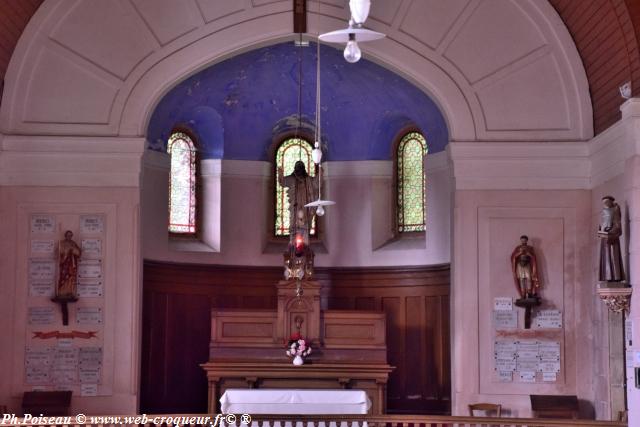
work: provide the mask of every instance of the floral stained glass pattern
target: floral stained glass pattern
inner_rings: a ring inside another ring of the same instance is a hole
[[[425,200],[424,195],[425,184],[423,160],[427,152],[426,140],[420,133],[410,132],[401,139],[397,151],[397,222],[398,232],[416,232],[425,230]]]
[[[194,143],[189,136],[181,132],[174,132],[169,139],[167,149],[171,159],[170,172],[169,205],[169,232],[183,234],[194,234],[196,230],[196,223],[195,219],[196,213],[196,156]]]
[[[307,141],[300,138],[290,138],[282,142],[276,151],[275,186],[276,190],[275,217],[275,236],[289,236],[289,203],[286,189],[280,185],[277,178],[278,168],[282,167],[284,172],[285,177],[293,172],[295,163],[299,160],[304,161],[307,172],[310,176],[315,176],[315,169],[311,154],[312,152],[312,145]],[[311,227],[310,236],[315,236],[316,232],[316,220],[314,216]]]

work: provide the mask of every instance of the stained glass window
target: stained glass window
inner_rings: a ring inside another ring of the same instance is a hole
[[[279,167],[283,168],[284,177],[293,172],[295,163],[299,160],[304,161],[307,172],[310,176],[315,176],[315,167],[311,156],[312,150],[311,144],[306,140],[299,138],[290,138],[283,141],[276,150],[275,171],[275,186],[276,190],[275,217],[275,236],[289,236],[289,203],[287,195],[287,189],[282,187],[278,181],[277,175]],[[315,236],[316,232],[316,220],[314,216],[311,227],[310,236]]]
[[[174,132],[169,139],[167,147],[171,162],[170,167],[169,206],[169,232],[183,234],[194,234],[196,230],[196,151],[192,139],[186,134],[182,132]]]
[[[425,184],[423,160],[427,152],[426,139],[419,132],[410,132],[403,137],[398,144],[397,153],[397,230],[399,233],[425,231]]]

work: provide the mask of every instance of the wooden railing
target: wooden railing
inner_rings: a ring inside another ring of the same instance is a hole
[[[187,414],[165,414],[167,415],[101,416],[88,416],[79,419],[74,415],[67,417],[48,417],[39,420],[37,416],[27,421],[21,417],[11,420],[0,420],[1,426],[42,426],[61,425],[77,427],[144,426],[152,427],[157,426],[177,427],[201,425],[211,427],[363,427],[551,427],[556,426],[569,427],[573,426],[578,427],[600,426],[605,427],[624,427],[628,424],[624,422],[581,420],[526,418],[504,418],[416,415],[384,415],[380,416],[356,415],[343,416],[337,415],[254,415],[249,418],[242,414],[235,414],[235,422],[227,415]]]

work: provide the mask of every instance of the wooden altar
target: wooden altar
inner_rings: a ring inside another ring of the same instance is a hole
[[[228,388],[277,388],[330,389],[351,388],[365,390],[372,403],[371,414],[384,414],[386,409],[386,383],[393,368],[387,364],[387,356],[384,312],[320,310],[320,284],[311,280],[300,282],[303,295],[297,295],[298,286],[296,280],[280,281],[277,286],[278,304],[277,311],[265,310],[212,310],[209,361],[201,365],[206,372],[209,386],[208,411],[216,414],[219,410],[219,398]],[[302,366],[294,366],[285,353],[285,345],[293,332],[300,332],[311,344],[313,351]]]

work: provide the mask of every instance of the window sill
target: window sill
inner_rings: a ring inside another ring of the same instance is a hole
[[[179,238],[173,237],[169,237],[169,250],[173,251],[184,252],[208,252],[212,253],[219,252],[219,249],[213,247],[199,240],[195,239]]]
[[[400,233],[396,236],[388,240],[378,247],[373,250],[375,251],[398,250],[424,250],[426,247],[426,232],[412,232],[410,233]]]

